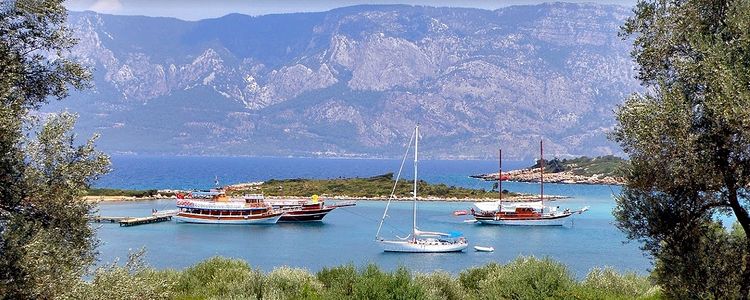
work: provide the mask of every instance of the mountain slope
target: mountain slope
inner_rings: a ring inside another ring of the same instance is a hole
[[[490,158],[501,144],[510,158],[532,158],[537,140],[543,135],[552,154],[560,156],[618,154],[618,148],[606,140],[605,132],[613,126],[612,108],[638,87],[633,78],[633,64],[628,55],[629,44],[617,37],[617,30],[629,13],[627,7],[557,3],[530,6],[517,6],[491,11],[486,10],[395,5],[348,7],[320,13],[302,13],[253,17],[238,14],[192,22],[163,18],[103,15],[90,12],[72,13],[69,20],[81,42],[73,54],[95,68],[96,88],[45,108],[50,111],[64,108],[81,113],[80,133],[102,132],[101,147],[109,151],[159,154],[343,156],[398,156],[416,121],[423,125],[423,154],[435,158]]]

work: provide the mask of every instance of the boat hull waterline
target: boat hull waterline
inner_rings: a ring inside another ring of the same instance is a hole
[[[322,221],[325,216],[335,208],[331,208],[329,209],[324,209],[312,211],[301,211],[287,212],[280,218],[279,222],[307,222]]]
[[[468,243],[441,243],[437,244],[421,243],[415,243],[412,241],[392,241],[384,240],[379,242],[385,252],[415,253],[438,253],[461,252],[468,247]]]
[[[563,226],[572,214],[568,215],[529,219],[500,219],[476,217],[476,222],[481,224],[496,225],[519,226]]]
[[[262,216],[225,216],[221,217],[217,216],[210,216],[180,213],[173,218],[178,222],[202,224],[218,224],[241,225],[270,225],[275,224],[279,221],[283,214],[281,213]]]

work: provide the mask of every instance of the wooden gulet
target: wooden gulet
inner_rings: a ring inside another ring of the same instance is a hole
[[[573,211],[569,209],[562,211],[558,211],[558,207],[548,207],[544,205],[544,171],[545,165],[543,151],[543,141],[540,139],[540,197],[538,202],[506,203],[502,203],[502,150],[499,150],[499,170],[498,177],[499,201],[496,203],[475,203],[476,210],[472,208],[472,214],[477,222],[481,224],[502,225],[513,225],[536,226],[540,225],[553,226],[559,226],[564,225],[565,221],[577,213],[579,214],[588,210],[588,207]]]

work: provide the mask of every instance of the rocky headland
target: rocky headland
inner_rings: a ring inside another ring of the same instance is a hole
[[[621,158],[612,156],[603,156],[594,158],[582,157],[574,159],[566,159],[562,160],[556,159],[545,161],[544,181],[552,183],[577,184],[591,184],[620,185],[624,185],[624,178],[622,175],[621,167],[625,160]],[[541,177],[540,165],[538,163],[528,168],[503,172],[503,181],[529,182],[539,182]],[[498,181],[498,173],[488,173],[469,176],[487,181]]]

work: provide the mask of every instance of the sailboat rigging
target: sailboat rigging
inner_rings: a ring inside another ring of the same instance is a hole
[[[390,252],[426,253],[459,252],[468,247],[468,242],[460,233],[456,232],[447,233],[424,231],[418,229],[417,222],[418,179],[418,154],[419,132],[419,125],[417,125],[408,146],[387,204],[376,235],[376,241],[380,243],[384,251]],[[411,234],[405,238],[401,238],[394,240],[386,240],[380,236],[380,232],[385,221],[391,200],[395,197],[395,191],[407,157],[410,149],[412,140],[414,141],[414,171],[413,194],[412,229]]]
[[[471,212],[477,222],[482,224],[503,225],[535,225],[562,226],[564,222],[575,214],[580,214],[588,210],[588,206],[574,211],[567,209],[563,211],[558,211],[558,207],[548,207],[544,205],[544,171],[545,165],[543,151],[543,141],[540,140],[540,197],[538,202],[528,202],[502,203],[502,189],[500,184],[503,180],[501,162],[500,163],[500,172],[498,176],[500,190],[500,201],[493,203],[479,202],[474,204],[478,209]],[[500,162],[502,159],[502,151],[499,152]]]

